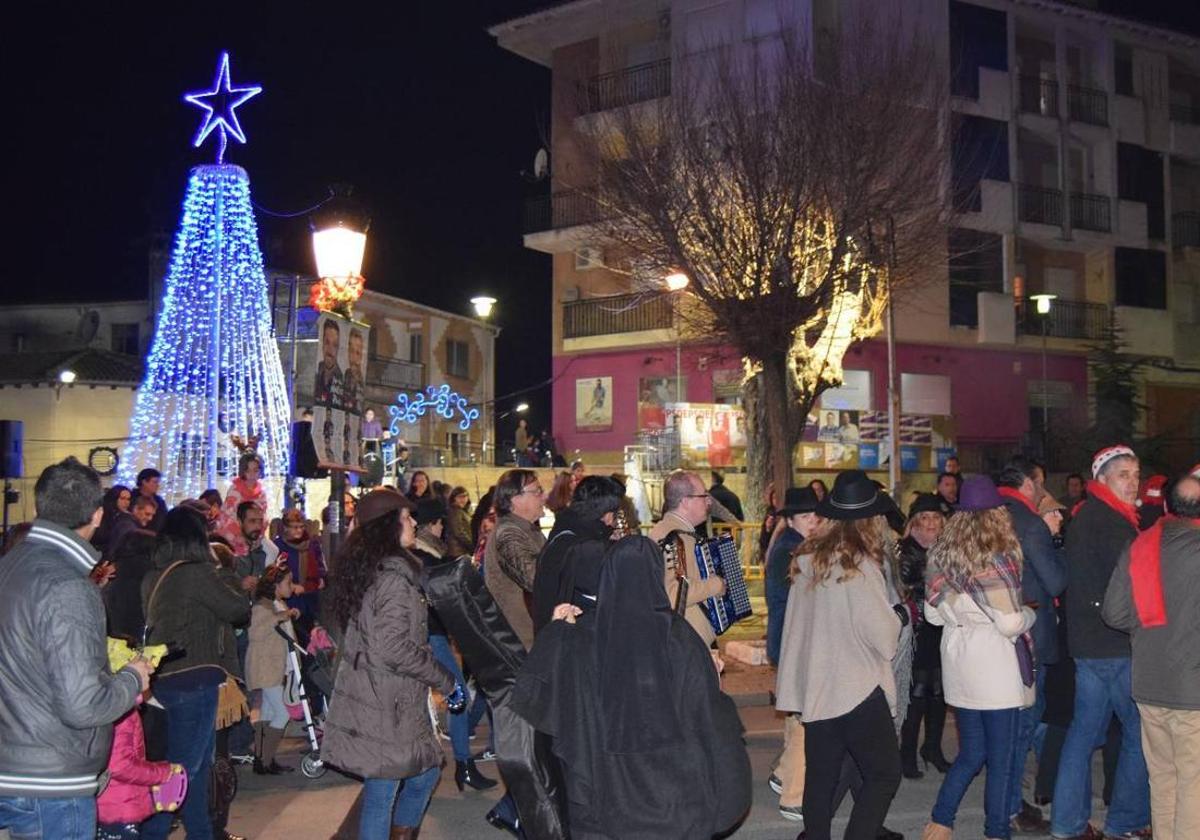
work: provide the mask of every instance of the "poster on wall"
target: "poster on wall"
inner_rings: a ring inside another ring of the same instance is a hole
[[[723,404],[701,403],[668,403],[665,407],[667,425],[678,430],[681,458],[684,464],[691,467],[727,467],[744,463],[746,441],[744,413],[740,407]]]
[[[809,413],[800,451],[800,465],[806,469],[825,469],[855,467],[869,470],[887,468],[890,450],[888,412],[835,410],[822,408]],[[954,422],[952,417],[909,414],[901,414],[899,426],[902,469],[907,471],[940,469],[949,453],[954,451]]]
[[[601,376],[576,380],[575,425],[576,431],[602,432],[611,430],[613,421],[612,398],[612,376]]]
[[[681,402],[682,394],[686,394],[686,377],[669,377],[644,377],[639,380],[638,397],[638,431],[661,431],[667,427],[666,410],[667,404]]]
[[[817,414],[818,422],[816,439],[821,442],[847,444],[856,444],[861,440],[859,422],[860,415],[865,412],[842,410],[830,410],[822,409]]]
[[[361,449],[361,416],[364,409],[365,383],[365,363],[370,327],[366,324],[352,321],[324,311],[317,320],[318,362],[313,383],[313,412],[312,437],[318,461],[322,466],[356,470],[360,468]]]

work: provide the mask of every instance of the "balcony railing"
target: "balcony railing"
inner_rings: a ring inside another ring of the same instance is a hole
[[[424,365],[417,363],[373,355],[368,360],[365,384],[395,390],[419,390],[424,387]]]
[[[1182,211],[1172,215],[1172,242],[1174,247],[1200,247],[1200,212],[1194,211]]]
[[[1071,193],[1070,200],[1071,223],[1074,228],[1092,231],[1105,232],[1111,232],[1111,200],[1107,196],[1082,193]]]
[[[525,207],[524,233],[533,233],[551,230],[559,230],[575,226],[596,223],[606,218],[606,214],[593,196],[579,191],[563,191],[547,196],[543,196],[531,199]]]
[[[1018,80],[1019,92],[1019,106],[1021,111],[1053,117],[1058,117],[1058,84],[1056,80],[1033,76],[1021,75]]]
[[[672,301],[668,295],[625,294],[570,302],[563,304],[563,338],[567,339],[671,328],[673,320]]]
[[[1191,125],[1200,125],[1200,104],[1179,103],[1178,102],[1169,104],[1169,111],[1170,121],[1173,122]]]
[[[1102,304],[1061,299],[1053,299],[1049,313],[1043,315],[1037,312],[1033,301],[1018,298],[1016,315],[1017,329],[1020,334],[1040,336],[1045,328],[1045,334],[1050,337],[1092,340],[1102,339],[1109,320],[1108,307]]]
[[[1102,126],[1108,126],[1108,102],[1106,93],[1102,90],[1076,85],[1068,85],[1068,112],[1071,120]]]
[[[670,58],[635,66],[593,77],[583,87],[583,113],[594,113],[671,95],[671,65]]]
[[[1060,226],[1063,221],[1062,196],[1060,190],[1025,184],[1019,184],[1018,189],[1018,213],[1021,221]]]

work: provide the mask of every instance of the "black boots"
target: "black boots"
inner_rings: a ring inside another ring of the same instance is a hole
[[[460,793],[466,786],[476,790],[486,790],[496,786],[497,782],[483,775],[477,767],[474,760],[469,759],[465,761],[456,761],[455,782]]]
[[[278,775],[292,772],[292,768],[279,765],[274,759],[285,730],[272,728],[261,722],[255,725],[255,756],[253,764],[253,772],[258,775]]]
[[[508,832],[514,836],[523,840],[524,834],[515,804],[510,794],[506,794],[485,816],[486,821],[494,827]]]
[[[901,731],[900,750],[903,776],[908,779],[918,779],[923,778],[924,774],[917,766],[917,743],[922,719],[925,713],[926,703],[924,698],[915,697],[910,700],[907,713]]]
[[[925,708],[925,734],[924,743],[920,751],[921,758],[928,764],[932,764],[941,773],[946,773],[952,764],[944,756],[941,746],[945,723],[946,711],[946,705],[943,697],[939,694],[924,698]]]

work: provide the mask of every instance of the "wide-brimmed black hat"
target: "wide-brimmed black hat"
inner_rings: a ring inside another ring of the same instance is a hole
[[[946,517],[952,516],[953,509],[941,496],[935,493],[918,493],[910,506],[908,515],[910,519],[921,513],[929,512],[938,513]]]
[[[886,515],[897,509],[894,501],[885,493],[861,470],[848,470],[838,474],[828,495],[817,505],[816,512],[826,518],[836,520],[854,520]]]
[[[816,512],[819,500],[814,490],[809,487],[796,488],[792,487],[786,490],[783,507],[779,511],[779,515],[786,517],[804,513]]]

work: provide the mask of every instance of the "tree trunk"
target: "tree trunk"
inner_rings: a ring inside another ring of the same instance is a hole
[[[753,519],[761,519],[766,510],[766,489],[773,484],[777,502],[781,504],[786,490],[794,481],[793,454],[802,434],[806,413],[797,403],[797,394],[788,371],[786,352],[763,360],[761,371],[749,379],[742,390],[747,422],[747,506]]]

